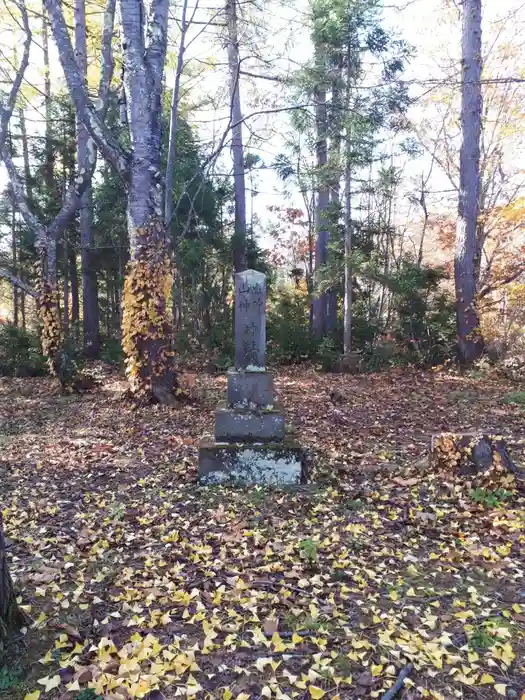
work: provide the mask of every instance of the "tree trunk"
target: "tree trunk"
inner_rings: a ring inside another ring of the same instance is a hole
[[[69,246],[69,273],[71,297],[71,320],[72,324],[77,324],[80,317],[79,284],[78,280],[77,263],[77,258],[73,246]]]
[[[19,121],[22,147],[25,193],[28,202],[31,207],[33,199],[32,186],[32,179],[30,167],[28,141],[24,110],[21,106],[18,111],[19,117]],[[26,330],[26,316],[25,293],[22,289],[20,292],[20,305],[22,324],[22,328]]]
[[[341,206],[340,199],[341,159],[341,147],[343,131],[343,110],[341,90],[343,63],[343,55],[338,51],[333,59],[334,63],[331,89],[332,93],[330,115],[330,147],[329,170],[331,174],[330,191],[330,228],[332,229],[339,223]],[[331,287],[327,292],[327,329],[329,333],[335,330],[337,323],[337,305],[338,300],[336,291]]]
[[[62,374],[61,369],[62,364],[64,331],[59,306],[59,296],[57,284],[57,240],[53,237],[46,235],[44,240],[37,241],[40,255],[42,280],[38,301],[39,314],[42,325],[42,334],[41,338],[43,351],[48,360],[51,372],[60,378]],[[43,4],[42,9],[42,40],[44,67],[44,85],[45,127],[45,153],[44,178],[47,206],[52,206],[56,196],[54,171],[55,163],[53,147],[52,118],[52,105],[48,27],[48,22]]]
[[[0,508],[0,651],[1,651],[5,641],[24,624],[24,617],[22,612],[18,608],[11,578],[9,572],[6,559],[6,546],[3,529],[2,512]]]
[[[124,87],[131,152],[126,151],[103,122],[105,109],[95,110],[87,92],[84,78],[78,69],[60,2],[56,0],[45,0],[66,81],[80,118],[101,151],[123,179],[128,193],[127,220],[131,255],[124,287],[122,325],[122,339],[130,390],[138,398],[172,403],[175,378],[167,300],[172,284],[171,266],[163,213],[164,194],[160,166],[161,138],[162,94],[169,16],[169,0],[156,0],[148,4],[147,12],[144,3],[133,0],[120,0],[121,30],[123,41]],[[110,66],[111,50],[111,32],[104,31],[103,54],[107,53],[105,63]],[[112,13],[105,13],[111,19]]]
[[[133,148],[130,159],[130,178],[128,198],[128,223],[131,257],[125,282],[123,308],[123,346],[127,359],[127,371],[132,393],[164,403],[170,403],[174,400],[175,373],[173,367],[172,334],[167,299],[173,285],[168,243],[163,218],[163,197],[160,155],[161,125],[161,98],[167,37],[169,0],[153,2],[148,24],[149,46],[144,45],[145,22],[140,5],[133,0],[121,0],[122,29],[125,41],[124,57],[127,116]]]
[[[51,112],[52,104],[49,51],[48,38],[48,23],[46,13],[43,5],[42,10],[42,39],[44,66],[44,95],[45,117],[45,155],[44,178],[46,189],[46,195],[48,206],[54,201],[55,195],[54,170],[53,133],[52,132],[52,116]]]
[[[63,385],[76,374],[76,365],[68,361],[67,354],[64,350],[62,322],[59,311],[57,287],[56,243],[59,236],[64,232],[77,209],[85,187],[92,175],[96,161],[94,157],[89,160],[89,167],[81,170],[68,190],[58,213],[49,226],[44,226],[32,212],[28,195],[29,181],[24,185],[13,162],[12,154],[5,145],[9,124],[28,60],[31,43],[31,30],[26,6],[23,2],[19,7],[26,37],[23,57],[14,79],[7,103],[2,104],[0,131],[0,155],[6,168],[16,206],[28,227],[34,234],[41,267],[41,274],[36,290],[32,290],[22,281],[15,278],[15,283],[36,297],[38,314],[42,330],[41,334],[42,346],[52,372],[59,378]],[[46,110],[46,168],[45,177],[49,182],[48,191],[52,190],[49,163],[52,163],[53,154],[50,136],[51,120],[50,104],[51,98],[49,68],[49,55],[47,43],[47,23],[43,17],[43,33]],[[27,149],[24,155],[26,175],[29,171]],[[5,276],[4,271],[0,269],[0,275]]]
[[[460,186],[456,234],[455,279],[457,322],[460,362],[469,365],[482,354],[484,346],[476,305],[476,257],[478,252],[477,237],[477,225],[479,201],[479,170],[482,103],[481,88],[481,0],[463,0],[462,57],[463,73],[461,118],[462,140],[460,155]]]
[[[326,178],[327,152],[327,118],[326,89],[320,85],[315,91],[317,140],[316,142],[317,178],[316,224],[317,233],[315,251],[315,272],[319,274],[328,261],[329,228],[328,213],[330,202],[330,192]],[[314,334],[319,338],[325,334],[327,329],[327,314],[328,296],[326,292],[316,296],[313,302],[313,319],[312,324]]]
[[[63,321],[64,333],[67,338],[69,329],[69,320],[70,316],[69,309],[70,294],[69,273],[69,255],[68,234],[66,230],[63,239],[63,272],[64,276],[63,281]]]
[[[173,215],[173,189],[176,153],[176,143],[178,122],[180,83],[184,65],[185,42],[188,25],[186,20],[188,0],[183,0],[181,23],[181,34],[178,52],[174,86],[172,92],[170,115],[170,127],[165,185],[165,218],[166,226],[169,230]]]
[[[433,472],[444,469],[450,472],[468,476],[483,475],[496,472],[511,472],[521,479],[525,478],[525,472],[514,463],[509,453],[507,445],[501,436],[495,436],[478,433],[442,433],[432,436],[430,452],[430,467]]]
[[[244,151],[242,129],[242,114],[239,85],[240,79],[240,63],[237,18],[237,0],[228,0],[225,7],[228,31],[228,58],[230,77],[231,120],[232,142],[231,146],[233,161],[234,189],[235,197],[235,219],[234,234],[232,243],[235,273],[246,269],[246,196]]]
[[[347,133],[346,154],[345,177],[345,215],[344,238],[344,269],[345,273],[344,284],[344,308],[343,349],[344,355],[348,356],[351,352],[352,348],[352,290],[353,292],[351,259],[352,247],[352,214],[351,191],[352,174],[351,153],[351,131],[349,128]]]
[[[32,186],[30,165],[29,158],[29,153],[27,131],[26,126],[24,109],[21,107],[19,110],[19,120],[22,145],[23,165],[25,190],[27,199],[30,205],[32,204]]]
[[[26,297],[25,292],[22,291],[20,295],[20,302],[21,314],[22,328],[25,332],[26,328]]]
[[[85,356],[93,358],[98,357],[100,350],[100,326],[98,302],[98,288],[96,266],[94,258],[94,235],[92,223],[93,201],[92,188],[90,185],[83,194],[80,211],[80,234],[83,301],[83,347]],[[87,46],[85,4],[85,0],[75,0],[75,50],[78,66],[86,84],[87,62]],[[80,166],[86,161],[90,137],[77,112],[77,159]]]
[[[11,237],[12,259],[12,270],[14,275],[18,276],[17,246],[16,229],[16,209],[14,199],[14,197],[11,197]],[[19,326],[19,290],[17,285],[13,285],[13,322],[15,326]]]

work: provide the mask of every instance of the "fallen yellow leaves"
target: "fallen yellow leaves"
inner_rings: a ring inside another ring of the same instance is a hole
[[[515,491],[502,509],[484,509],[472,502],[470,485],[407,470],[392,477],[391,469],[372,480],[346,473],[336,487],[319,484],[295,492],[259,489],[195,488],[190,450],[198,437],[191,432],[203,411],[192,406],[175,415],[136,410],[126,424],[126,407],[118,404],[123,415],[122,440],[115,439],[114,415],[93,439],[94,450],[65,443],[60,461],[51,449],[42,457],[40,444],[31,445],[31,465],[13,468],[16,495],[6,514],[10,537],[30,549],[32,559],[17,551],[12,568],[18,580],[28,580],[21,601],[33,617],[31,635],[47,636],[50,645],[39,653],[46,674],[26,700],[44,700],[44,694],[79,693],[87,688],[115,700],[122,689],[131,698],[144,698],[157,689],[169,696],[228,700],[325,698],[333,700],[351,693],[380,699],[410,661],[414,668],[406,683],[417,694],[438,699],[458,697],[468,688],[508,697],[521,691],[517,660],[523,658],[523,562],[520,552],[525,540],[522,495]],[[300,557],[300,542],[314,542],[316,557]],[[65,473],[69,482],[57,498],[56,484]]]

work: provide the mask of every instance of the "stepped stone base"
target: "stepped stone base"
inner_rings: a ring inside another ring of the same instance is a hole
[[[295,485],[305,483],[307,478],[304,453],[300,446],[292,440],[274,443],[232,444],[203,440],[199,452],[199,479],[202,484],[207,484],[284,485]]]
[[[216,410],[216,421],[215,436],[218,441],[224,440],[232,442],[241,441],[275,441],[284,439],[285,427],[284,415],[281,409],[277,406],[271,409],[266,409],[257,411],[246,408],[232,408],[227,406],[225,402],[220,402]]]
[[[264,371],[260,372],[238,370],[230,369],[227,373],[227,394],[228,404],[232,406],[261,407],[271,406],[274,402],[274,394],[273,373]]]

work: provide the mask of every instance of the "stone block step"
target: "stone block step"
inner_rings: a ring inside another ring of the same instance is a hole
[[[273,405],[274,401],[274,380],[272,372],[260,371],[262,372],[235,370],[230,369],[227,374],[227,395],[228,403],[233,406],[262,407]]]
[[[283,439],[285,434],[285,425],[284,414],[281,408],[277,406],[270,409],[253,410],[245,408],[231,408],[223,402],[218,405],[216,412],[215,436],[217,440],[236,442],[241,441],[255,442],[260,441],[278,441]]]

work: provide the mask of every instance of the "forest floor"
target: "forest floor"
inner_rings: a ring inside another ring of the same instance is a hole
[[[225,391],[225,377],[200,374],[190,389],[191,399],[178,408],[136,407],[122,398],[123,380],[111,375],[92,394],[61,396],[48,379],[0,380],[0,483],[11,570],[29,620],[22,657],[0,670],[0,698],[41,700],[203,697],[238,700],[269,698],[382,698],[411,661],[402,698],[525,698],[525,497],[511,480],[500,474],[485,492],[453,473],[429,474],[427,456],[432,432],[483,430],[506,437],[516,462],[525,462],[525,391],[494,377],[408,370],[352,377],[323,375],[305,368],[279,372],[277,385],[291,431],[309,451],[313,461],[312,484],[292,489],[201,487],[196,484],[197,445],[203,434],[213,430],[213,408]]]

